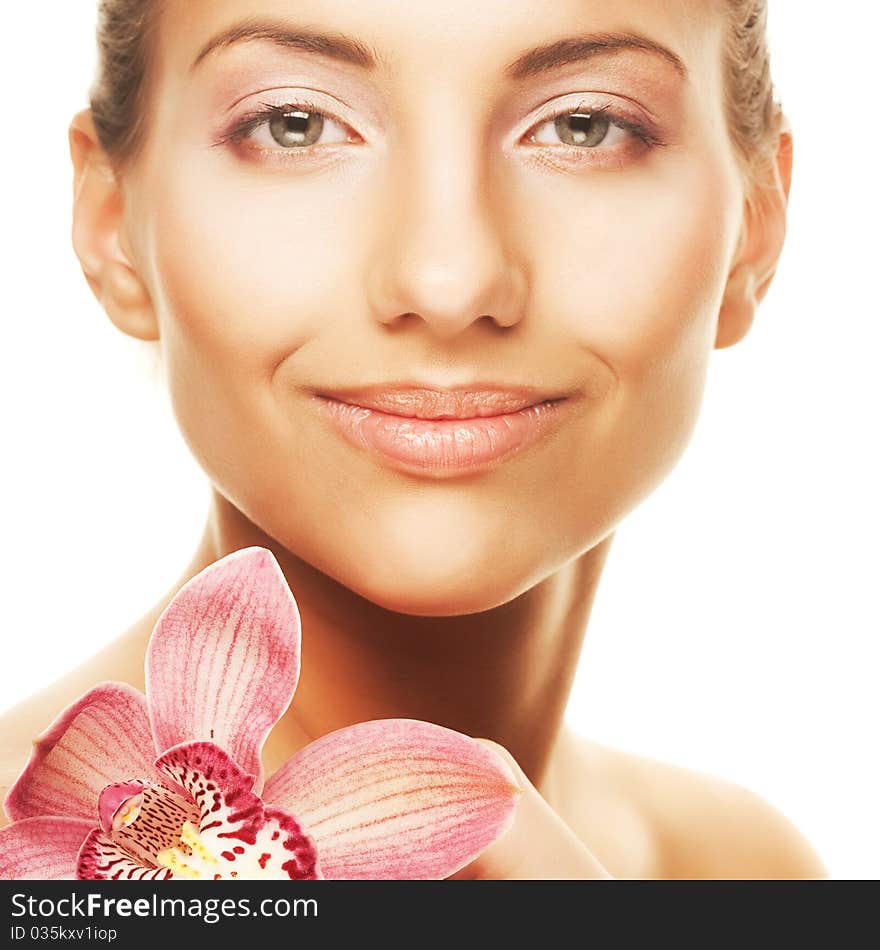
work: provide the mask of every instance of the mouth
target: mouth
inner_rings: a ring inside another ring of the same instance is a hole
[[[483,418],[512,413],[540,404],[559,401],[568,397],[568,393],[549,393],[526,387],[484,386],[434,388],[427,386],[377,386],[355,389],[316,393],[318,396],[366,409],[407,418],[430,419],[462,419]]]
[[[523,451],[549,433],[558,421],[562,406],[572,394],[546,393],[535,389],[486,386],[452,389],[438,389],[422,386],[394,387],[383,386],[355,390],[315,393],[314,397],[326,419],[350,444],[377,457],[394,468],[408,473],[443,478],[485,470]]]

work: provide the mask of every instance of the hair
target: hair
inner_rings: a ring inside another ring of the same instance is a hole
[[[773,161],[778,138],[785,125],[783,110],[776,96],[771,74],[767,30],[768,0],[725,0],[728,17],[728,28],[725,47],[725,110],[728,129],[740,162],[754,174]]]
[[[154,37],[165,0],[99,0],[97,35],[98,53],[98,72],[89,94],[93,119],[100,142],[115,170],[121,172],[136,159],[146,137],[150,77],[154,56]],[[725,110],[730,136],[740,163],[746,172],[754,175],[772,158],[783,123],[782,110],[775,97],[770,71],[770,60],[767,39],[767,0],[721,0],[729,21],[725,49]]]

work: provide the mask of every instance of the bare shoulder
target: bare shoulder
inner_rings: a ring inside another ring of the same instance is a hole
[[[716,776],[642,756],[574,736],[570,742],[570,758],[581,777],[580,788],[600,788],[603,801],[616,802],[618,811],[630,816],[626,825],[639,824],[645,837],[649,872],[641,876],[671,879],[810,879],[827,877],[827,871],[812,846],[785,815],[758,794],[737,783]],[[586,795],[586,808],[590,807],[590,794]]]

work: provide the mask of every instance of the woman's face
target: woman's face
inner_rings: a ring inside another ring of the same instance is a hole
[[[722,15],[708,0],[446,0],[169,0],[160,22],[151,122],[145,149],[125,179],[125,237],[132,260],[152,295],[173,405],[186,440],[219,492],[278,543],[357,593],[394,611],[430,616],[477,612],[507,602],[601,541],[661,481],[680,457],[696,422],[721,301],[741,226],[743,190],[722,114]],[[566,394],[540,438],[520,450],[476,468],[407,467],[341,436],[314,395],[383,384],[443,388],[530,387],[542,398]],[[359,63],[296,40],[241,39],[197,57],[215,36],[244,22],[357,39]],[[265,107],[296,106],[289,116],[253,115]]]

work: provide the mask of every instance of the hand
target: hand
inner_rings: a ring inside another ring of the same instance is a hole
[[[561,880],[614,879],[603,866],[538,792],[511,755],[505,748],[490,740],[480,739],[508,762],[522,790],[512,825],[505,834],[462,870],[453,875],[449,880]]]

